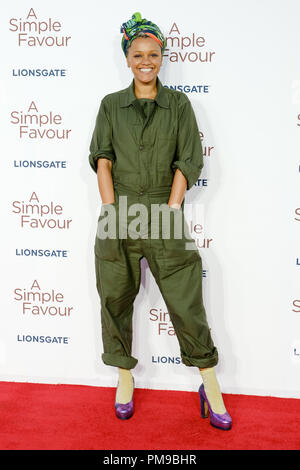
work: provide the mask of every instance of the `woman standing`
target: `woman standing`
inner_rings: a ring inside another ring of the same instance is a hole
[[[211,424],[221,429],[231,429],[232,420],[226,410],[215,374],[214,367],[218,362],[218,353],[211,337],[202,298],[202,261],[194,240],[187,234],[183,211],[184,193],[197,181],[203,166],[203,156],[201,142],[194,112],[187,96],[183,93],[163,87],[158,77],[166,44],[165,38],[157,25],[141,17],[140,13],[135,13],[130,20],[122,24],[122,49],[134,77],[128,88],[106,95],[101,102],[90,146],[89,163],[97,175],[102,204],[100,223],[106,211],[112,217],[116,216],[116,238],[103,238],[97,233],[95,244],[95,261],[97,288],[101,301],[101,316],[103,347],[102,359],[105,364],[118,367],[119,377],[116,395],[115,409],[117,417],[128,420],[133,414],[133,402],[134,380],[130,370],[139,362],[131,355],[133,304],[140,287],[140,259],[145,256],[165,302],[179,343],[182,361],[185,365],[199,367],[203,382],[199,390],[202,417],[207,417],[209,411]],[[164,231],[154,218],[152,209],[157,204],[172,222],[170,238],[165,238]],[[143,213],[138,238],[132,224],[136,207]],[[185,233],[180,239],[176,237],[174,228],[175,218]],[[192,249],[186,249],[187,243],[194,244]]]

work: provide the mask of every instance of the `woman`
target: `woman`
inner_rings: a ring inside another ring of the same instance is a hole
[[[102,99],[91,142],[89,159],[91,167],[97,174],[102,207],[98,223],[107,222],[103,216],[107,211],[112,220],[117,220],[116,237],[105,238],[97,233],[95,244],[95,262],[97,287],[101,302],[101,316],[103,347],[102,359],[105,364],[118,367],[119,375],[114,411],[119,419],[129,419],[133,413],[134,379],[130,370],[139,362],[131,354],[133,304],[140,287],[140,259],[145,256],[165,302],[179,343],[182,361],[186,366],[198,366],[203,382],[199,390],[202,417],[207,417],[210,411],[210,424],[221,429],[230,429],[232,421],[226,410],[215,374],[214,367],[218,362],[218,352],[212,340],[202,299],[202,261],[194,240],[185,233],[180,239],[175,236],[175,219],[180,221],[177,226],[187,229],[182,210],[185,190],[190,189],[197,180],[203,166],[202,146],[194,113],[190,101],[184,93],[163,87],[158,77],[166,44],[164,37],[157,25],[141,17],[140,13],[135,13],[130,20],[122,24],[122,49],[134,77],[128,88],[107,95]],[[151,211],[157,204],[172,223],[171,236],[166,238],[159,219],[155,218]],[[136,207],[143,216],[139,221],[139,237],[133,219]],[[186,242],[193,245],[192,249],[186,249]]]

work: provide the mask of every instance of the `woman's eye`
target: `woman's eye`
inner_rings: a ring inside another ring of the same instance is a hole
[[[139,54],[134,55],[135,58],[141,57],[141,55]],[[156,57],[159,55],[155,53],[150,55],[152,55],[152,56]]]

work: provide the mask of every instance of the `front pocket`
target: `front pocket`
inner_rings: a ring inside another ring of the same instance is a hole
[[[113,239],[108,238],[104,239],[99,238],[96,236],[94,251],[96,256],[101,260],[112,261],[119,261],[121,253],[120,252],[120,242],[119,238]]]
[[[106,206],[102,204],[101,213],[98,219],[97,233],[96,234],[94,249],[95,254],[99,257],[99,259],[110,261],[116,261],[120,260],[121,256],[121,252],[118,226],[119,226],[118,220],[119,216],[118,205],[116,202],[109,204],[105,205],[110,206],[115,209],[108,212],[105,211],[105,207]],[[112,218],[109,220],[110,216]]]
[[[176,137],[162,137],[158,136],[156,140],[157,170],[164,172],[168,172],[172,171],[171,166],[172,162],[173,162],[176,151],[176,144],[177,140]]]
[[[200,257],[199,253],[194,240],[190,235],[187,224],[182,209],[169,208],[170,210],[170,238],[162,238],[163,249],[164,265],[166,270],[175,270],[180,269],[196,261],[199,261]],[[179,226],[181,225],[181,238],[175,238],[174,218],[178,212],[180,213]],[[193,249],[188,249],[189,247],[195,248]]]
[[[177,240],[175,241],[163,239],[163,245],[164,249],[163,253],[164,259],[163,261],[165,269],[168,271],[175,271],[181,269],[190,264],[200,260],[201,259],[198,250],[190,250],[186,249],[184,240]]]

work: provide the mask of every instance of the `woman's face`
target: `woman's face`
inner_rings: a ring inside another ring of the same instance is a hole
[[[143,83],[147,83],[155,79],[159,72],[160,68],[162,64],[162,58],[161,49],[158,43],[153,39],[149,37],[145,38],[136,38],[131,44],[128,50],[128,53],[126,58],[128,67],[130,67],[134,75],[135,79]]]

